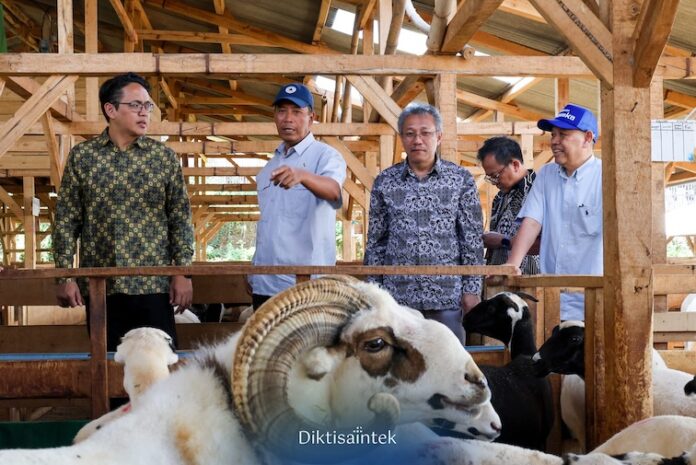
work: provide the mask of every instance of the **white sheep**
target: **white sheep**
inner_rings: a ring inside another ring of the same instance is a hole
[[[679,455],[696,443],[696,418],[676,415],[663,415],[649,418],[635,423],[617,433],[593,451],[614,455],[632,451],[636,451],[656,453],[666,457],[671,457]]]
[[[131,330],[122,337],[121,342],[117,347],[114,359],[117,363],[124,364],[123,386],[129,397],[129,403],[90,422],[80,429],[73,440],[74,443],[81,442],[108,423],[129,412],[133,405],[137,405],[141,394],[156,382],[169,376],[169,366],[178,362],[178,357],[173,349],[171,337],[165,332],[155,328],[143,327]]]
[[[111,422],[84,441],[73,446],[53,449],[0,451],[0,464],[92,465],[151,464],[178,465],[232,463],[244,465],[278,463],[278,457],[306,462],[337,461],[364,450],[351,446],[304,447],[298,443],[298,432],[329,429],[347,435],[361,425],[366,431],[381,432],[399,422],[427,421],[441,418],[461,426],[469,423],[476,409],[480,415],[491,398],[486,379],[453,334],[443,324],[424,319],[419,312],[401,307],[384,291],[375,286],[342,278],[325,278],[302,283],[272,298],[252,316],[241,332],[230,337],[225,343],[200,350],[189,363],[141,394],[137,408]],[[327,347],[330,371],[315,379],[315,392],[326,392],[323,408],[306,411],[291,404],[291,384],[308,384],[308,378],[300,379],[301,369],[295,369],[304,354],[314,347]]]

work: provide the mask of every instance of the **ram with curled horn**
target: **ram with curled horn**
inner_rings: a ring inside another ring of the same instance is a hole
[[[137,465],[141,464],[190,465],[224,463],[247,465],[298,463],[338,463],[371,452],[351,441],[347,444],[302,444],[298,435],[302,431],[327,433],[330,438],[347,437],[358,429],[366,433],[382,433],[397,423],[440,420],[463,428],[490,429],[494,438],[500,421],[490,406],[490,393],[484,376],[447,327],[423,318],[420,313],[398,305],[388,294],[376,286],[345,277],[329,277],[302,283],[273,297],[251,317],[242,330],[220,345],[200,349],[187,364],[147,390],[134,410],[110,423],[79,444],[56,449],[0,451],[0,463],[29,464]]]

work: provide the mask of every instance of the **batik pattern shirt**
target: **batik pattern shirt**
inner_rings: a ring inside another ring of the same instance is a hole
[[[368,236],[364,265],[483,265],[482,214],[478,192],[473,178],[467,170],[452,163],[438,158],[431,172],[420,180],[404,161],[383,171],[375,180],[371,195]],[[481,294],[481,278],[477,276],[395,276],[385,275],[370,278],[388,290],[399,303],[420,310],[447,310],[460,308],[462,294]]]
[[[499,233],[511,238],[515,236],[522,222],[516,218],[521,209],[525,199],[534,182],[536,175],[532,170],[528,170],[527,175],[516,184],[507,192],[499,191],[493,201],[491,212],[490,231]],[[509,250],[502,248],[498,248],[489,250],[486,263],[489,265],[498,265],[506,263],[509,255]],[[523,274],[539,274],[539,255],[527,255],[523,260],[520,268]]]
[[[76,145],[71,151],[65,168],[57,202],[53,240],[55,264],[57,268],[71,268],[79,239],[79,267],[127,267],[181,265],[191,265],[193,255],[193,233],[190,205],[178,156],[163,144],[145,136],[139,137],[125,150],[120,150],[111,140],[106,129],[100,136]],[[169,292],[169,276],[135,276],[110,278],[107,282],[107,294],[123,293],[135,295]],[[79,280],[81,291],[86,295],[86,280]]]

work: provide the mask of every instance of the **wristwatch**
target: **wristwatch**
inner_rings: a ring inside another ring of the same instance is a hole
[[[504,249],[509,250],[511,249],[511,241],[509,237],[505,236],[501,239],[501,244]]]

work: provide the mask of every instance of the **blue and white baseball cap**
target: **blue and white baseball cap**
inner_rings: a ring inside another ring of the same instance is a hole
[[[277,94],[273,103],[273,107],[282,101],[286,100],[295,104],[301,108],[308,107],[313,111],[314,103],[313,97],[309,89],[301,83],[293,83],[282,86]]]
[[[568,104],[562,109],[554,119],[542,119],[537,122],[537,127],[545,131],[550,132],[555,127],[563,129],[572,129],[584,131],[591,131],[593,134],[593,139],[595,143],[599,135],[597,121],[593,113],[588,109],[578,105],[572,104]]]

